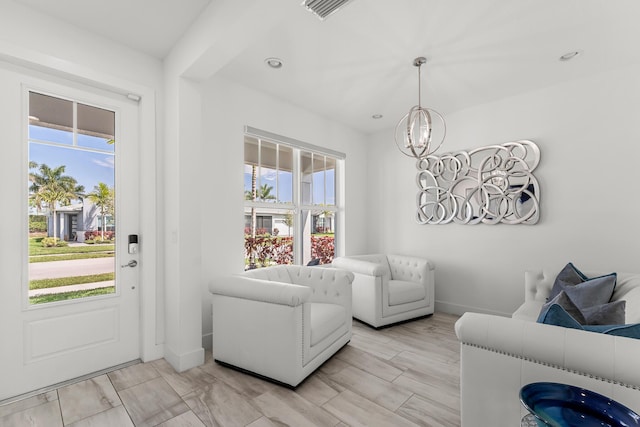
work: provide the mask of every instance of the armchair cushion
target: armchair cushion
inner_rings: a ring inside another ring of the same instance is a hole
[[[393,306],[417,301],[425,299],[426,295],[425,287],[420,282],[413,282],[398,280],[390,280],[388,283],[389,305]]]

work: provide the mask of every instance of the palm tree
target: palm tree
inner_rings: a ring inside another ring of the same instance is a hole
[[[45,205],[51,213],[53,218],[53,238],[57,240],[57,220],[56,215],[57,205],[67,205],[71,203],[71,200],[83,197],[84,187],[78,184],[76,179],[70,176],[63,175],[66,167],[63,165],[53,168],[51,168],[45,164],[38,165],[36,162],[30,162],[29,167],[33,169],[37,169],[37,172],[31,172],[28,177],[31,184],[29,189],[30,193],[30,197],[35,205],[40,209]]]
[[[245,200],[254,200],[252,201],[258,200],[262,201],[269,200],[275,200],[277,197],[270,193],[273,189],[273,186],[269,186],[268,184],[264,184],[258,188],[255,187],[255,185],[252,185],[252,190],[245,190]]]
[[[115,195],[114,188],[110,187],[106,184],[100,181],[97,186],[94,186],[94,190],[86,196],[94,203],[94,204],[100,208],[102,226],[101,229],[101,239],[104,240],[104,232],[106,225],[105,217],[107,213],[113,210]]]
[[[273,186],[270,186],[266,184],[261,185],[257,193],[257,199],[261,200],[262,201],[271,200],[275,200],[276,196],[270,193],[273,189]]]

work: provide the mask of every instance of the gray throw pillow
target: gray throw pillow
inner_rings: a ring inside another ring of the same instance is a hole
[[[620,325],[625,323],[625,315],[626,301],[623,300],[584,308],[580,311],[586,321],[585,325]]]
[[[560,292],[565,291],[574,304],[581,310],[587,307],[609,303],[616,285],[617,276],[615,272],[611,274],[594,278],[589,278],[580,271],[570,262],[560,271],[555,280],[548,301],[553,300]]]
[[[544,304],[539,315],[538,320],[539,323],[542,323],[542,320],[546,315],[549,309],[552,305],[556,304],[563,308],[567,314],[571,316],[575,320],[582,325],[586,324],[586,320],[584,316],[580,310],[571,300],[567,294],[562,290],[557,296],[550,301]]]
[[[617,276],[614,272],[613,274],[590,279],[578,284],[572,284],[559,281],[559,286],[567,295],[571,300],[580,310],[597,305],[605,304],[610,302],[616,283]]]

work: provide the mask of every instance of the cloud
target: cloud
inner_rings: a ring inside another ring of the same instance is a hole
[[[99,166],[107,168],[114,169],[114,156],[108,156],[103,159],[92,159],[93,163]]]

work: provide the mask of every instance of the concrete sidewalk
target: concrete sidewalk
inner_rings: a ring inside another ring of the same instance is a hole
[[[110,257],[98,258],[71,260],[31,263],[29,265],[29,280],[48,279],[75,276],[81,276],[107,273],[111,273],[115,271],[115,258]]]

